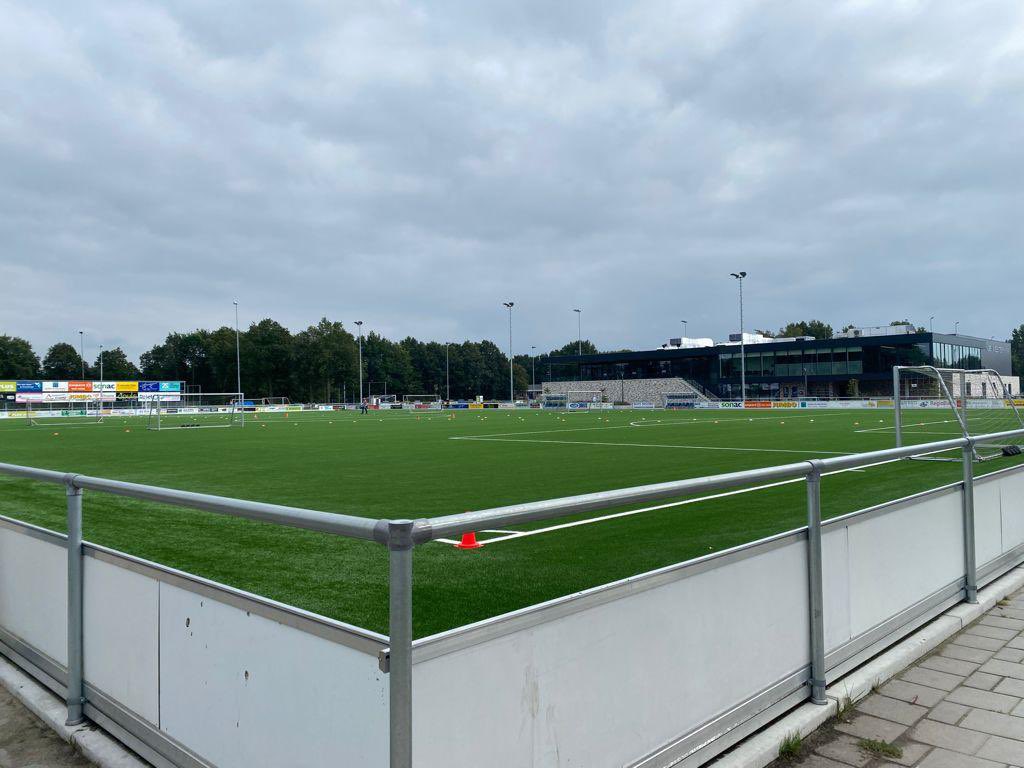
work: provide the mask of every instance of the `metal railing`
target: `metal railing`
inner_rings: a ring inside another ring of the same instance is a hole
[[[386,655],[389,676],[390,760],[391,768],[412,768],[412,552],[417,545],[471,531],[554,519],[604,508],[737,487],[762,482],[804,477],[807,484],[808,573],[811,662],[810,698],[816,704],[825,704],[825,652],[822,571],[820,478],[826,472],[857,468],[890,460],[960,449],[963,457],[963,515],[967,601],[977,603],[977,573],[974,530],[973,459],[974,445],[1024,437],[1024,429],[795,463],[521,504],[417,520],[374,519],[236,499],[87,476],[0,463],[0,474],[65,486],[67,498],[67,634],[67,721],[70,726],[84,720],[83,651],[82,525],[83,491],[88,490],[380,543],[389,549],[389,645]]]

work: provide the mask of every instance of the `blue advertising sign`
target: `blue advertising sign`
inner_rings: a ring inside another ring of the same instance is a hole
[[[43,388],[42,381],[20,380],[16,382],[16,392],[21,393],[35,393],[42,392]]]
[[[177,381],[172,382],[159,382],[159,392],[181,392],[181,383]]]
[[[153,381],[140,381],[138,384],[138,392],[160,392],[160,383]]]

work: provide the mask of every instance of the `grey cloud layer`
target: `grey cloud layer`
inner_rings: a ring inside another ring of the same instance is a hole
[[[270,315],[297,329],[325,315],[351,322],[358,317],[389,335],[431,338],[504,337],[500,300],[517,300],[516,350],[560,344],[575,334],[574,306],[584,306],[585,333],[603,346],[655,346],[688,319],[691,334],[719,336],[735,328],[732,269],[749,270],[749,325],[769,327],[800,316],[873,325],[904,316],[1003,338],[1019,315],[1021,132],[1024,107],[1024,7],[1015,2],[720,2],[289,3],[0,2],[0,268],[3,274],[0,331],[27,336],[41,347],[85,328],[93,343],[121,344],[137,355],[169,330],[229,323],[235,295],[249,320]]]

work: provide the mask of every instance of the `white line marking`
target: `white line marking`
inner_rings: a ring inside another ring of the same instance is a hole
[[[636,447],[670,449],[723,451],[744,452],[758,452],[819,455],[850,455],[851,452],[821,451],[789,449],[751,448],[715,446],[627,443],[538,439],[516,439],[501,437],[476,437],[462,436],[448,438],[454,440],[548,444],[620,447]]]
[[[715,423],[744,423],[762,421],[779,421],[785,419],[802,419],[847,416],[845,413],[832,413],[798,414],[788,413],[784,416],[774,417],[720,418],[712,421],[710,418],[685,420],[680,419],[670,420],[651,420],[659,422],[650,426],[665,426],[686,425],[691,426]],[[623,425],[584,427],[554,429],[501,433],[491,433],[479,436],[469,435],[456,437],[452,439],[470,438],[499,437],[540,434],[559,434],[572,432],[620,429],[631,429],[641,422],[632,422]]]
[[[951,419],[944,420],[906,424],[902,425],[904,429],[908,429],[914,427],[938,424],[954,423],[957,420]],[[865,433],[879,431],[888,431],[896,429],[894,424],[881,427],[859,429],[854,431],[857,433]]]
[[[688,505],[704,501],[733,496],[785,485],[804,482],[804,478],[800,477],[747,488],[743,488],[680,501],[673,502],[637,509],[624,511],[587,519],[565,523],[527,531],[521,531],[489,539],[478,540],[486,545],[550,532],[639,514],[647,512]],[[903,459],[892,459],[868,465],[862,468],[840,470],[823,473],[823,476],[840,474],[853,471],[863,472],[868,468],[901,461]],[[446,539],[435,539],[445,543],[459,543]]]

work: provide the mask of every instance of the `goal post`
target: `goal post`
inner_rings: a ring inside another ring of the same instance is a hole
[[[402,402],[403,408],[415,410],[418,409],[439,409],[443,406],[439,394],[407,394],[402,396]]]
[[[1024,429],[1024,420],[1015,402],[1012,392],[998,372],[992,369],[957,369],[928,366],[894,366],[893,371],[894,425],[897,447],[913,443],[919,434],[924,442],[959,437],[968,437]],[[1000,444],[984,444],[973,447],[975,459],[979,461],[1020,453],[1021,440]],[[959,461],[959,457],[940,455],[913,457],[934,460]]]
[[[243,427],[245,423],[245,411],[248,407],[251,411],[255,407],[250,401],[246,401],[243,393],[208,393],[194,392],[171,396],[155,395],[149,399],[147,429],[154,431],[187,428],[220,428]]]
[[[28,423],[32,426],[70,426],[94,424],[100,424],[104,421],[103,404],[100,400],[86,399],[86,400],[47,404],[49,408],[41,409],[36,406],[29,414]]]

